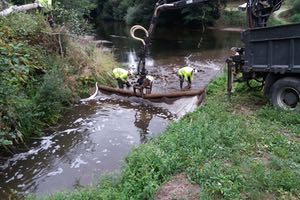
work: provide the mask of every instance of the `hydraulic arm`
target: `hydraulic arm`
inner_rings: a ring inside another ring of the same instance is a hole
[[[139,25],[136,25],[131,28],[131,36],[135,39],[141,41],[143,45],[138,55],[139,57],[137,72],[139,79],[138,77],[137,85],[141,86],[144,82],[145,79],[148,73],[146,69],[146,64],[145,59],[149,52],[149,48],[151,44],[151,40],[155,30],[158,20],[160,13],[164,11],[169,10],[180,9],[187,6],[191,6],[208,2],[211,0],[183,0],[172,2],[167,1],[169,0],[158,0],[155,6],[154,12],[148,30],[143,27]],[[248,0],[244,8],[247,12],[247,16],[249,28],[265,27],[269,18],[272,13],[280,8],[283,0]],[[242,62],[234,62],[230,65],[243,65],[243,58],[242,60],[243,49],[238,51],[239,57],[234,59],[240,60]],[[140,38],[135,36],[135,31],[139,30],[145,33],[145,38]]]
[[[149,52],[149,48],[151,44],[151,40],[157,24],[158,18],[161,12],[167,10],[175,9],[179,9],[184,7],[188,5],[192,5],[202,3],[207,1],[209,0],[182,0],[170,3],[169,3],[165,0],[159,0],[156,4],[149,28],[148,30],[147,30],[143,27],[139,25],[133,26],[130,31],[133,38],[142,42],[143,44],[141,51],[139,53],[139,59],[137,73],[139,76],[139,78],[137,82],[138,85],[142,85],[148,73],[145,66],[146,64],[145,59]],[[140,30],[145,33],[145,37],[143,39],[135,36],[135,31],[138,31],[136,30]]]

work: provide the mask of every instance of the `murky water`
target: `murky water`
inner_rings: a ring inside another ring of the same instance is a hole
[[[47,133],[48,136],[35,140],[27,146],[33,147],[28,151],[14,156],[0,167],[0,199],[16,198],[14,193],[43,195],[84,185],[88,185],[98,181],[100,176],[105,173],[118,171],[122,165],[123,160],[134,147],[163,132],[170,121],[178,117],[178,113],[185,109],[184,105],[195,100],[191,99],[186,100],[182,99],[172,103],[153,103],[135,98],[119,98],[111,96],[100,95],[98,100],[84,104],[77,105],[71,111],[67,113],[58,127]],[[220,72],[225,63],[225,58],[229,55],[228,48],[240,45],[239,33],[212,31],[208,30],[202,35],[202,30],[198,31],[178,28],[163,29],[159,28],[147,59],[147,67],[151,75],[155,76],[154,91],[159,92],[178,90],[179,84],[175,71],[179,66],[191,65],[202,71],[197,74],[193,83],[194,89],[206,86],[208,82]],[[116,23],[114,24],[100,24],[99,39],[111,41],[106,47],[113,48],[117,59],[125,65],[132,68],[136,67],[136,55],[139,49],[139,43],[130,39],[128,35],[129,27]]]

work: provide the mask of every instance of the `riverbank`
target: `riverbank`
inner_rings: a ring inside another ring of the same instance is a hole
[[[187,174],[189,181],[200,186],[200,193],[201,199],[276,199],[295,199],[300,198],[300,167],[299,163],[300,143],[300,121],[299,113],[294,113],[279,111],[268,105],[265,99],[259,91],[250,91],[242,84],[237,85],[231,104],[227,101],[225,89],[226,83],[225,78],[220,78],[209,85],[206,104],[194,112],[189,114],[177,123],[173,123],[163,135],[137,148],[128,156],[121,177],[110,176],[102,179],[99,185],[81,189],[68,193],[60,193],[47,198],[52,200],[65,199],[155,199],[156,193],[163,184],[178,174]]]
[[[110,78],[108,72],[112,70],[116,65],[113,55],[98,48],[91,42],[82,42],[75,36],[68,33],[68,30],[62,27],[58,27],[51,29],[44,16],[37,14],[33,14],[17,13],[1,19],[0,24],[0,47],[1,51],[0,64],[1,77],[0,84],[0,153],[1,151],[0,162],[3,156],[8,156],[17,152],[19,147],[24,148],[26,140],[33,136],[41,136],[44,128],[56,124],[62,116],[66,109],[81,98],[89,95],[91,86],[93,88],[96,81],[102,84],[110,84]]]

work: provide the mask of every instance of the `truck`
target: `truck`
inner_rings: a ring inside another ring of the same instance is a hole
[[[260,81],[263,86],[264,93],[270,100],[273,105],[280,108],[288,110],[294,110],[298,108],[300,104],[300,28],[300,24],[288,24],[290,25],[285,25],[270,27],[251,28],[243,32],[241,37],[244,47],[235,49],[236,53],[227,60],[228,68],[228,93],[232,94],[232,83],[236,80],[249,82],[251,80],[255,80]],[[237,79],[238,74],[242,74],[242,78]]]

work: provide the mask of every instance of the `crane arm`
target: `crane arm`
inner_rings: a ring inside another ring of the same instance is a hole
[[[131,34],[133,38],[142,42],[143,46],[139,55],[139,59],[137,72],[140,78],[137,82],[141,85],[147,74],[147,71],[145,67],[145,58],[148,53],[149,47],[151,43],[151,39],[155,30],[159,16],[162,11],[176,9],[180,9],[186,6],[205,3],[211,0],[181,0],[173,2],[169,2],[166,0],[159,0],[156,4],[149,28],[148,30],[138,25],[134,26],[131,30]],[[282,3],[285,0],[247,0],[246,8],[249,28],[262,27],[266,26],[268,20],[271,14],[280,8]],[[144,39],[136,37],[134,33],[137,30],[142,30],[145,34]]]

